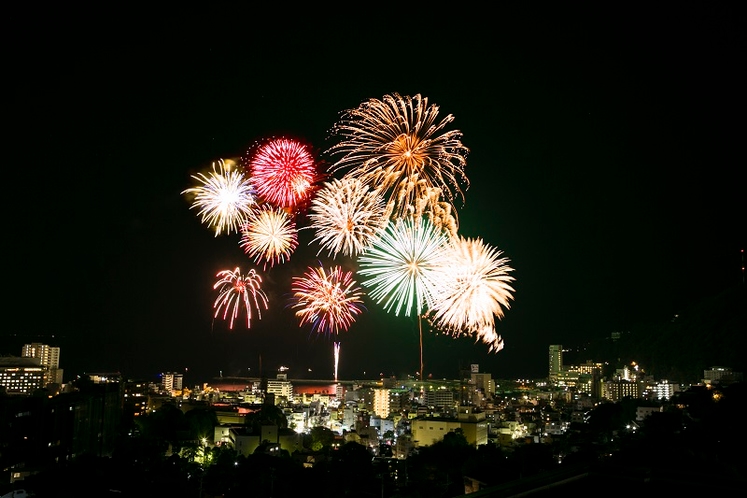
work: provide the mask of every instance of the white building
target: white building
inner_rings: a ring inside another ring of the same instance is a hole
[[[292,382],[287,379],[287,374],[283,373],[279,373],[274,380],[268,378],[267,385],[267,394],[273,396],[276,405],[284,405],[293,402],[293,387]]]
[[[378,388],[373,390],[373,411],[378,417],[383,418],[388,418],[390,411],[390,402],[389,404],[390,390],[387,388]]]
[[[43,387],[44,377],[47,367],[40,365],[40,358],[18,357],[0,357],[0,388],[4,388],[6,393],[12,395],[17,394],[28,395]]]
[[[657,382],[654,387],[654,391],[656,399],[660,399],[669,400],[675,393],[680,391],[680,386],[677,384],[670,383],[666,380],[662,380],[661,382]]]
[[[38,343],[33,343],[29,344],[25,344],[22,348],[21,356],[27,358],[39,358],[41,366],[46,367],[45,377],[43,382],[45,386],[52,384],[62,384],[63,378],[63,370],[59,368],[60,348]]]

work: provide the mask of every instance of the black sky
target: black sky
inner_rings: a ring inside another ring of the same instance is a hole
[[[668,7],[593,10],[586,7],[517,10],[494,6],[440,11],[372,6],[370,12],[294,12],[292,7],[232,10],[205,6],[173,11],[91,11],[63,9],[10,14],[4,35],[9,159],[6,213],[6,320],[0,342],[0,354],[19,354],[21,345],[35,338],[61,347],[61,365],[68,374],[108,370],[144,377],[188,368],[195,378],[272,371],[281,364],[328,379],[332,376],[332,338],[311,336],[284,306],[290,276],[302,272],[316,253],[302,246],[289,263],[265,275],[273,310],[246,330],[212,320],[213,284],[217,270],[249,263],[235,238],[217,238],[202,226],[180,192],[192,185],[191,175],[219,159],[239,156],[256,140],[271,136],[295,136],[312,142],[323,160],[330,129],[342,111],[389,93],[421,94],[451,115],[469,150],[466,172],[471,184],[459,216],[462,235],[481,238],[504,252],[515,269],[515,301],[497,327],[507,346],[493,355],[481,343],[425,334],[425,370],[438,377],[455,377],[459,367],[476,363],[496,377],[545,376],[548,344],[577,344],[646,322],[663,319],[742,280],[740,250],[745,246],[744,196],[745,34],[744,11],[728,4],[687,2]],[[388,315],[369,302],[369,311],[341,337],[340,377],[414,373],[420,364],[417,321]]]

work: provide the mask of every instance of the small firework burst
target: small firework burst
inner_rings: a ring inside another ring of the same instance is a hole
[[[303,276],[292,278],[292,290],[293,294],[291,306],[300,322],[300,326],[310,324],[314,332],[331,335],[346,331],[360,314],[364,311],[363,300],[364,293],[353,277],[352,272],[344,271],[339,265],[326,269],[321,264],[317,267],[309,267]]]
[[[331,257],[339,253],[353,257],[363,252],[371,243],[378,233],[386,226],[385,208],[382,197],[358,179],[345,178],[341,180],[334,179],[324,184],[311,203],[309,218],[312,227],[315,231],[315,237],[312,242],[318,242],[320,246],[318,254],[326,249]]]
[[[222,270],[216,275],[218,279],[213,288],[218,290],[219,294],[214,303],[215,317],[218,318],[222,311],[224,320],[230,315],[229,328],[233,329],[234,321],[243,311],[246,315],[247,328],[251,328],[252,310],[256,310],[258,318],[261,319],[261,308],[268,309],[268,303],[267,296],[261,288],[262,279],[256,271],[252,269],[244,275],[238,267],[233,270]]]
[[[254,259],[256,264],[262,263],[264,268],[271,267],[278,263],[283,263],[288,260],[298,246],[296,224],[285,210],[265,204],[254,210],[242,228],[240,246],[249,257]]]
[[[247,156],[247,166],[258,196],[266,202],[282,208],[294,208],[310,197],[313,186],[318,178],[316,161],[309,147],[305,144],[299,141],[286,138],[276,138],[267,141],[251,149]]]
[[[199,209],[198,215],[203,223],[215,231],[215,235],[237,233],[252,211],[256,202],[254,189],[251,183],[240,168],[232,161],[225,161],[221,159],[218,163],[212,163],[212,172],[206,174],[200,173],[191,176],[201,184],[185,190],[181,194],[194,196],[190,209],[195,208]]]

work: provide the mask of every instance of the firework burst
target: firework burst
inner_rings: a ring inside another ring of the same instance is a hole
[[[292,209],[310,196],[314,184],[317,179],[317,167],[312,153],[306,145],[298,141],[285,138],[276,138],[268,141],[250,150],[248,157],[247,166],[259,197],[275,206]]]
[[[334,179],[324,185],[311,202],[309,218],[311,228],[315,230],[315,237],[310,243],[317,242],[321,245],[317,255],[326,249],[331,257],[339,253],[353,257],[361,253],[371,244],[377,233],[386,226],[385,208],[383,198],[361,181],[354,178],[343,178],[342,180]]]
[[[292,277],[292,302],[291,306],[300,322],[300,326],[310,324],[313,332],[328,334],[338,334],[342,331],[346,331],[355,322],[356,316],[362,313],[364,309],[362,298],[364,293],[353,278],[352,272],[344,271],[339,265],[326,269],[321,264],[317,267],[309,267],[303,277]]]
[[[212,172],[207,174],[200,173],[191,176],[201,184],[185,190],[181,193],[193,196],[193,201],[189,209],[199,208],[198,215],[203,223],[215,231],[216,237],[222,233],[230,234],[232,232],[238,233],[240,228],[252,211],[255,204],[255,192],[253,186],[240,169],[231,161],[225,161],[221,159],[218,163],[212,163]]]
[[[436,263],[439,248],[448,240],[447,236],[427,220],[416,222],[410,219],[390,223],[385,230],[380,233],[371,246],[358,259],[360,276],[369,277],[361,282],[372,290],[368,294],[389,313],[392,309],[397,316],[402,310],[407,317],[413,312],[419,316],[431,301],[431,291],[441,269]]]
[[[456,234],[457,226],[454,203],[459,198],[463,199],[462,187],[468,188],[469,183],[464,172],[468,150],[461,142],[462,133],[457,130],[445,131],[454,118],[449,114],[439,121],[439,106],[428,104],[428,99],[417,95],[411,97],[394,94],[384,96],[382,100],[369,99],[356,108],[346,111],[332,130],[332,135],[341,137],[340,141],[326,151],[331,156],[342,156],[329,168],[332,173],[347,169],[346,176],[353,176],[378,189],[386,199],[388,214],[394,218],[410,217],[416,220],[426,215],[433,224],[445,230],[452,235]]]
[[[216,319],[222,312],[224,321],[230,315],[229,329],[233,329],[234,320],[243,312],[246,314],[247,328],[251,328],[252,309],[256,309],[258,318],[261,319],[261,308],[268,309],[268,303],[267,296],[261,288],[262,279],[253,268],[244,275],[238,266],[234,271],[226,270],[221,271],[216,275],[218,279],[213,288],[218,290],[219,293],[214,305]]]
[[[296,225],[288,213],[282,209],[265,204],[253,211],[246,223],[242,226],[240,246],[249,257],[254,259],[255,264],[263,263],[265,269],[277,263],[284,263],[292,254],[298,245]]]
[[[509,261],[502,252],[488,245],[481,239],[458,236],[440,248],[436,260],[442,270],[431,291],[434,303],[427,312],[427,319],[437,328],[455,336],[470,335],[487,344],[495,351],[503,347],[503,341],[495,331],[495,318],[502,319],[504,315],[504,310],[509,309],[514,290],[511,284],[515,279],[511,274],[513,270],[509,265]]]

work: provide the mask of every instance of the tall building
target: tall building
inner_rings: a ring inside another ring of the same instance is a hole
[[[46,367],[46,371],[44,376],[43,383],[45,387],[51,384],[62,384],[63,378],[63,370],[59,368],[60,348],[38,343],[26,344],[22,347],[21,356],[25,358],[39,358],[41,366]]]
[[[374,397],[373,398],[373,412],[377,415],[382,418],[388,418],[390,411],[390,389],[386,388],[377,388],[373,390]]]
[[[549,345],[549,373],[548,377],[551,382],[556,382],[560,373],[563,369],[563,352],[562,345]]]

